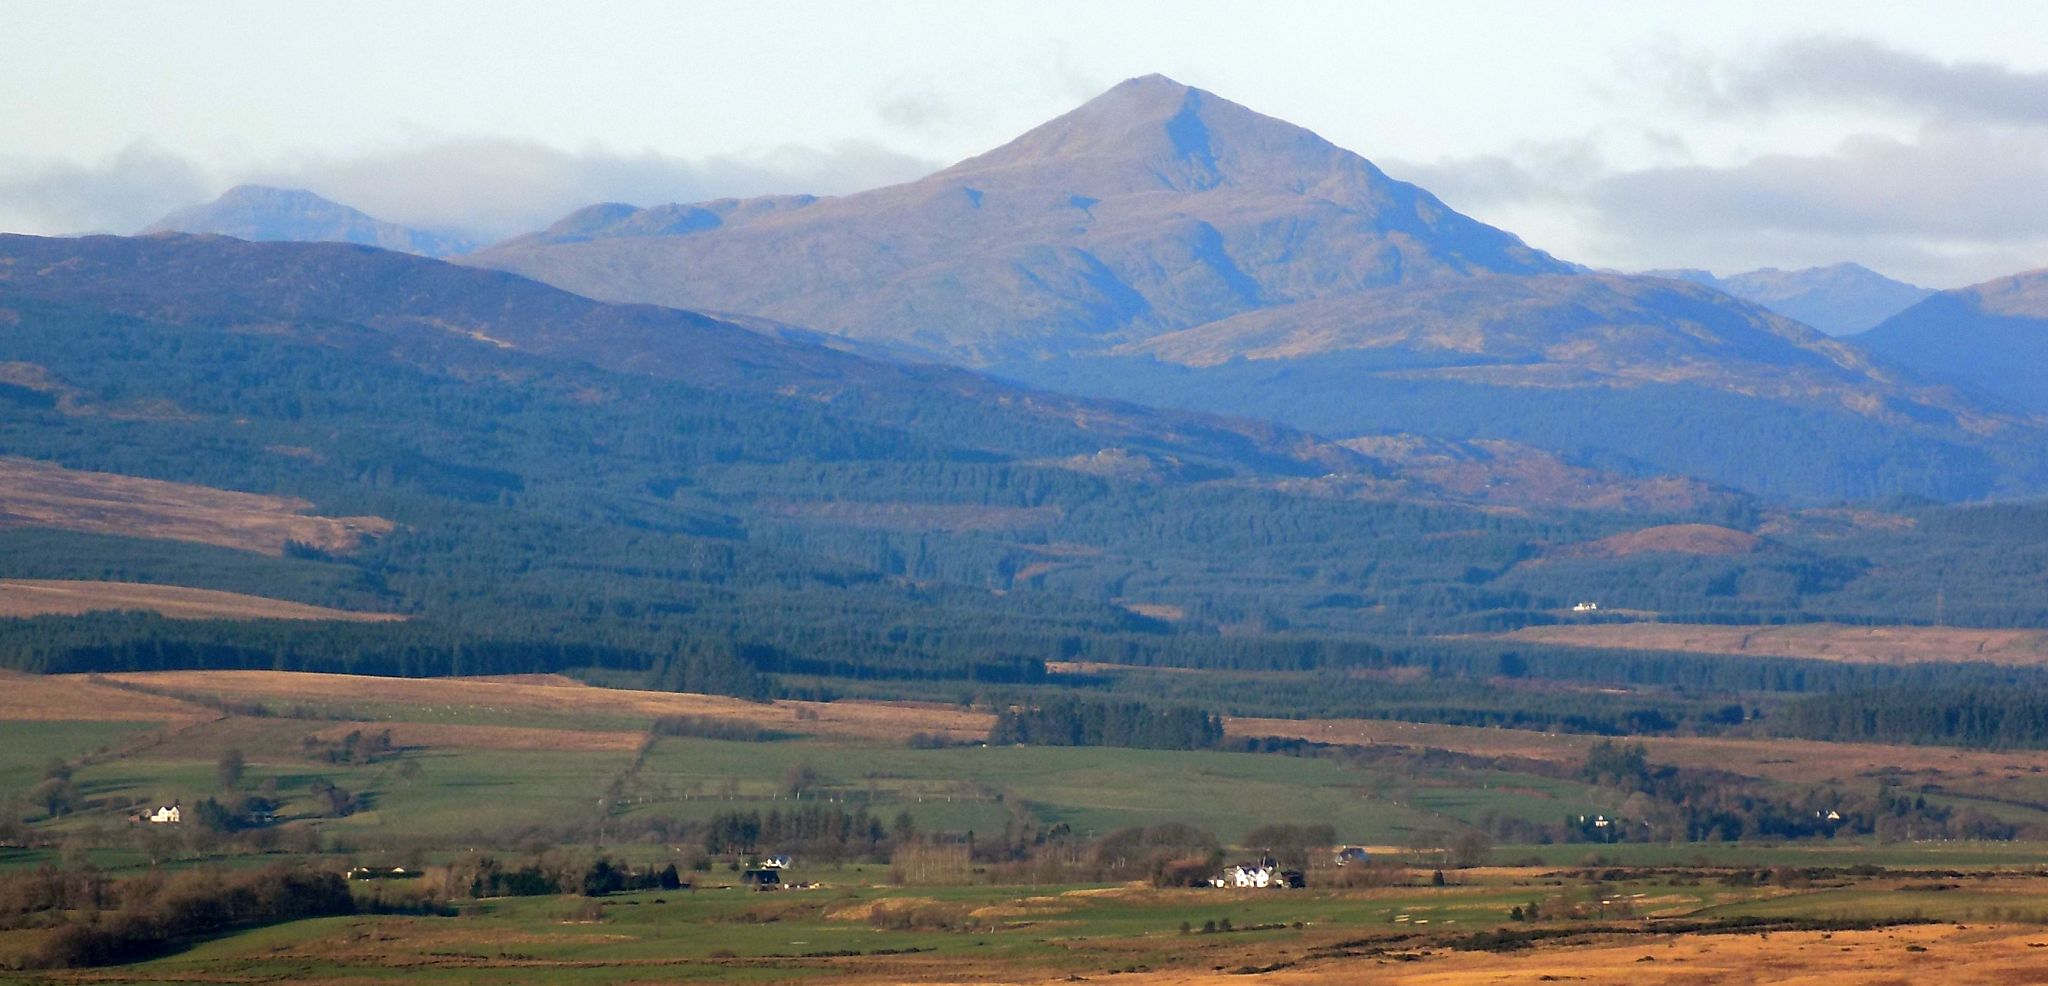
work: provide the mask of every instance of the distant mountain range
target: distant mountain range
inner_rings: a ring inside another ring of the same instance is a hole
[[[1934,290],[1898,281],[1854,263],[1843,263],[1791,271],[1768,268],[1722,277],[1697,269],[1648,270],[1647,275],[1676,278],[1702,284],[1754,303],[1818,329],[1834,337],[1862,332],[1933,294]]]
[[[168,232],[215,234],[253,241],[338,242],[372,246],[431,257],[444,257],[473,250],[477,244],[457,235],[428,232],[386,222],[304,190],[245,185],[230,189],[214,201],[173,212],[142,230],[141,235]]]
[[[550,228],[470,255],[459,262],[513,271],[593,297],[754,315],[979,368],[1050,389],[1271,420],[1340,438],[1391,433],[1513,441],[1634,474],[1679,473],[1770,496],[1818,500],[1910,493],[1954,499],[2039,488],[2045,480],[2036,426],[1885,364],[1763,307],[1671,278],[1592,274],[1450,209],[1433,196],[1305,130],[1157,75],[1132,80],[1007,144],[915,182],[837,198],[790,196],[637,209],[612,204],[582,210]],[[1867,280],[1840,269],[1804,280],[1853,286]]]
[[[2048,270],[2036,270],[1954,290],[1940,292],[1884,321],[1880,325],[1851,341],[1901,365],[1976,388],[2038,414],[2048,414]]]

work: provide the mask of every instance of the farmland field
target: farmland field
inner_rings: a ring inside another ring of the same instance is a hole
[[[1147,889],[1123,886],[890,888],[854,872],[833,873],[820,889],[761,896],[706,883],[701,889],[621,895],[599,901],[541,898],[484,900],[455,917],[406,916],[325,918],[235,934],[139,966],[48,976],[44,982],[228,982],[285,978],[308,984],[404,980],[426,984],[500,982],[630,983],[647,981],[1045,983],[1112,976],[1119,982],[1185,986],[1253,981],[1308,984],[1371,982],[1450,984],[1508,982],[1674,983],[1896,981],[2037,982],[2048,886],[2039,877],[1997,877],[1976,888],[1945,890],[1898,879],[1856,880],[1851,887],[1725,887],[1711,871],[1618,874],[1601,881],[1579,872],[1525,869],[1483,872],[1441,888],[1410,872],[1401,884],[1367,890],[1274,892]],[[1507,912],[1533,903],[1552,916],[1535,923],[1514,921]]]
[[[304,984],[664,981],[1034,983],[1115,975],[1118,982],[1165,984],[1533,981],[1735,983],[1760,975],[1828,979],[1882,969],[1908,980],[2011,981],[2048,939],[2048,845],[2019,841],[1824,840],[1490,845],[1490,865],[1451,866],[1451,844],[1502,819],[1532,824],[1623,808],[1622,795],[1572,774],[1596,738],[1534,731],[1356,720],[1230,719],[1229,736],[1314,739],[1333,755],[984,745],[989,713],[933,703],[748,701],[702,695],[595,688],[566,678],[396,679],[271,672],[170,672],[90,676],[9,676],[0,709],[0,780],[17,792],[36,784],[53,758],[66,761],[78,806],[35,827],[74,848],[0,850],[0,875],[86,861],[115,877],[289,861],[329,869],[407,859],[424,877],[353,887],[363,905],[390,909],[438,887],[479,851],[525,866],[606,854],[635,867],[686,863],[686,890],[472,899],[438,912],[327,917],[217,935],[135,965],[39,972],[37,982],[241,982],[285,977]],[[937,883],[899,882],[890,861],[800,859],[790,879],[811,888],[764,895],[733,889],[740,860],[674,844],[661,834],[745,812],[793,818],[810,809],[1002,843],[1022,833],[1068,832],[1080,845],[1141,826],[1187,825],[1235,848],[1260,826],[1319,823],[1383,861],[1360,883],[1313,859],[1308,890],[1283,892],[1156,888],[1145,882],[1085,882],[991,861]],[[1669,736],[1642,740],[1653,761],[1737,771],[1772,790],[1910,776],[1936,799],[2028,820],[2048,798],[2045,753]],[[229,852],[124,819],[136,807],[219,797],[219,764],[239,753],[238,790],[267,792],[276,818],[260,849]],[[0,966],[41,946],[43,931],[0,930]],[[723,736],[650,733],[658,716],[681,716]],[[333,811],[328,789],[348,792],[350,810]]]
[[[1752,656],[1774,656],[1860,663],[1895,664],[1926,662],[1975,662],[2030,667],[2048,664],[2048,634],[2037,630],[1995,630],[1937,627],[1895,626],[1870,627],[1823,624],[1755,626],[1648,623],[1609,623],[1528,627],[1498,636],[1493,639],[1586,647]]]
[[[177,619],[250,619],[331,620],[374,622],[404,619],[398,615],[348,611],[237,593],[175,586],[90,581],[9,579],[0,581],[0,618],[82,614],[109,611],[146,611]]]

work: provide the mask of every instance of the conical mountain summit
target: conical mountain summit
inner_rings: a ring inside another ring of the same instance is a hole
[[[552,229],[485,250],[468,261],[521,273],[596,297],[746,313],[874,341],[912,346],[949,361],[984,364],[1097,350],[1253,310],[1339,294],[1477,273],[1562,273],[1573,269],[1504,232],[1456,213],[1430,194],[1301,128],[1157,75],[1133,79],[1002,146],[914,182],[836,198],[779,197],[633,209],[610,205],[583,210]]]

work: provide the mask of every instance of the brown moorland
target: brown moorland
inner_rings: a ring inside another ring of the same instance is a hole
[[[935,703],[889,702],[755,702],[720,696],[593,687],[562,676],[542,675],[484,679],[470,678],[410,679],[276,671],[172,671],[111,674],[107,678],[171,691],[258,702],[415,705],[444,714],[463,709],[485,711],[521,709],[553,713],[616,717],[685,715],[753,724],[790,733],[901,741],[920,731],[962,741],[986,736],[994,717]]]
[[[1738,935],[1625,935],[1572,939],[1511,952],[1459,951],[1423,947],[1382,957],[1327,959],[1252,976],[1229,970],[1167,971],[1118,975],[1115,981],[1133,986],[1228,986],[1250,982],[1296,986],[1326,986],[1365,982],[1395,986],[1478,986],[1482,984],[1564,982],[1594,986],[1707,986],[1764,982],[1803,985],[1948,983],[2048,983],[2048,967],[2042,958],[2043,931],[2030,927],[1944,924],[1849,932],[1779,932]],[[1065,977],[974,976],[927,981],[936,983],[1041,982],[1067,981]],[[846,981],[868,983],[888,981],[856,974]]]
[[[180,722],[213,718],[218,712],[174,698],[134,692],[75,675],[40,675],[0,671],[0,721],[45,721]]]
[[[1814,624],[1783,626],[1724,626],[1652,623],[1534,626],[1495,636],[1491,639],[1597,648],[1673,651],[1726,655],[1792,657],[1859,663],[1976,662],[2020,666],[2048,665],[2048,633],[2035,630],[1990,630],[1937,627],[1865,626]]]
[[[360,622],[403,621],[403,615],[347,611],[257,596],[187,587],[113,582],[11,579],[0,580],[0,619],[52,615],[73,615],[109,611],[149,611],[172,619],[289,620],[330,620]]]
[[[314,505],[304,500],[247,493],[105,473],[80,471],[20,458],[0,457],[0,528],[44,527],[92,533],[186,541],[280,555],[288,541],[311,545],[325,551],[347,551],[394,528],[391,521],[375,517],[330,518],[306,514]]]
[[[1763,540],[1755,535],[1722,526],[1694,523],[1655,526],[1556,549],[1548,553],[1550,557],[1580,557],[1617,558],[1649,553],[1685,554],[1715,556],[1732,556],[1752,553],[1762,546]]]
[[[613,718],[682,715],[754,725],[794,734],[897,742],[919,732],[960,740],[980,739],[993,724],[990,714],[933,703],[840,701],[756,703],[722,696],[600,688],[552,674],[482,678],[408,679],[274,671],[173,671],[112,674],[99,677],[170,692],[280,705],[311,704],[418,706],[424,714],[533,712]],[[2048,751],[1995,751],[1736,737],[1650,737],[1641,739],[1655,762],[1724,770],[1791,783],[1809,784],[1879,773],[1919,774],[1926,781],[2010,778],[2048,769]],[[1232,718],[1225,725],[1234,737],[1291,737],[1342,745],[1384,745],[1570,763],[1580,761],[1598,736],[1378,720],[1303,720]],[[8,676],[26,686],[0,699],[0,719],[177,718],[212,714],[193,705],[93,684],[81,676]],[[630,749],[640,734],[613,729],[551,729],[480,724],[406,723],[401,718],[389,722],[395,737],[408,744],[519,749]],[[157,715],[106,711],[139,707],[157,711]]]

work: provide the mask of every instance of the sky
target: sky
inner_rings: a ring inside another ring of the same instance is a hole
[[[541,227],[581,205],[610,200],[643,205],[782,192],[837,194],[910,179],[997,145],[1132,76],[1159,72],[1312,130],[1565,260],[1627,270],[1695,266],[1720,273],[1854,261],[1916,284],[1950,288],[2048,263],[2048,4],[1700,0],[1424,2],[725,2],[157,2],[0,0],[0,230],[31,233],[128,232],[243,182],[307,188],[391,221],[493,239]]]

